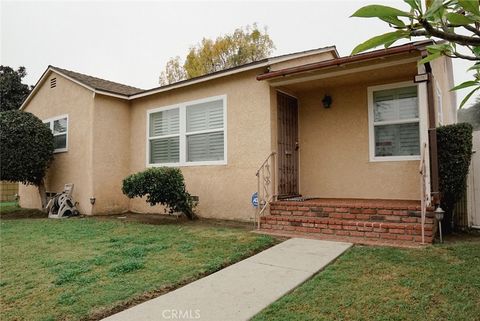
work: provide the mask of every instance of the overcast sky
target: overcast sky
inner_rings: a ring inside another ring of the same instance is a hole
[[[256,22],[260,25],[268,27],[268,31],[276,46],[275,55],[332,45],[336,45],[340,55],[348,55],[356,44],[374,35],[390,31],[387,25],[372,19],[348,18],[354,11],[363,5],[385,3],[393,6],[407,8],[402,0],[339,1],[281,2],[277,1],[261,2],[178,2],[141,2],[137,1],[77,2],[68,1],[46,2],[1,1],[1,64],[13,67],[26,66],[28,74],[25,82],[34,85],[49,64],[145,89],[158,86],[158,77],[167,60],[173,56],[185,56],[189,47],[197,43],[204,37],[213,38],[226,33],[232,32],[235,28]],[[470,64],[457,60],[454,66],[455,82],[460,82],[470,79],[465,71]],[[466,94],[459,93],[458,102]]]

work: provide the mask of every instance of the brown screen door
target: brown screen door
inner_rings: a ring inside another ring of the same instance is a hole
[[[279,176],[278,185],[278,193],[280,198],[283,197],[298,195],[298,106],[297,99],[291,96],[278,92],[277,95],[278,117],[278,172]]]

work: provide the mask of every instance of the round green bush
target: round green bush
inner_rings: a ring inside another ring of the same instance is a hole
[[[186,190],[183,175],[179,168],[163,167],[151,168],[144,171],[133,174],[124,179],[122,189],[123,193],[130,198],[146,196],[146,202],[153,206],[159,204],[168,207],[170,213],[177,212],[182,212],[190,219],[197,218],[193,210],[196,204],[193,198]]]
[[[51,130],[39,119],[31,113],[14,110],[9,111],[0,112],[0,144],[1,148],[0,159],[0,179],[8,181],[19,182],[26,184],[31,184],[39,186],[43,181],[48,166],[53,157],[54,145],[54,139]]]

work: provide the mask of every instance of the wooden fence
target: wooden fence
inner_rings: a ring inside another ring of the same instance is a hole
[[[0,202],[6,202],[15,201],[17,197],[18,191],[18,183],[7,182],[5,181],[0,181]]]

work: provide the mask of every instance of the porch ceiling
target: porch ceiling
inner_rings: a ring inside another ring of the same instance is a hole
[[[354,84],[363,83],[369,85],[381,84],[393,79],[400,80],[413,80],[414,75],[418,73],[417,59],[419,59],[419,55],[409,54],[386,58],[382,58],[371,61],[346,65],[342,65],[307,73],[303,73],[299,75],[277,78],[269,81],[272,87],[294,93],[298,93],[315,90],[319,88],[329,88]]]

